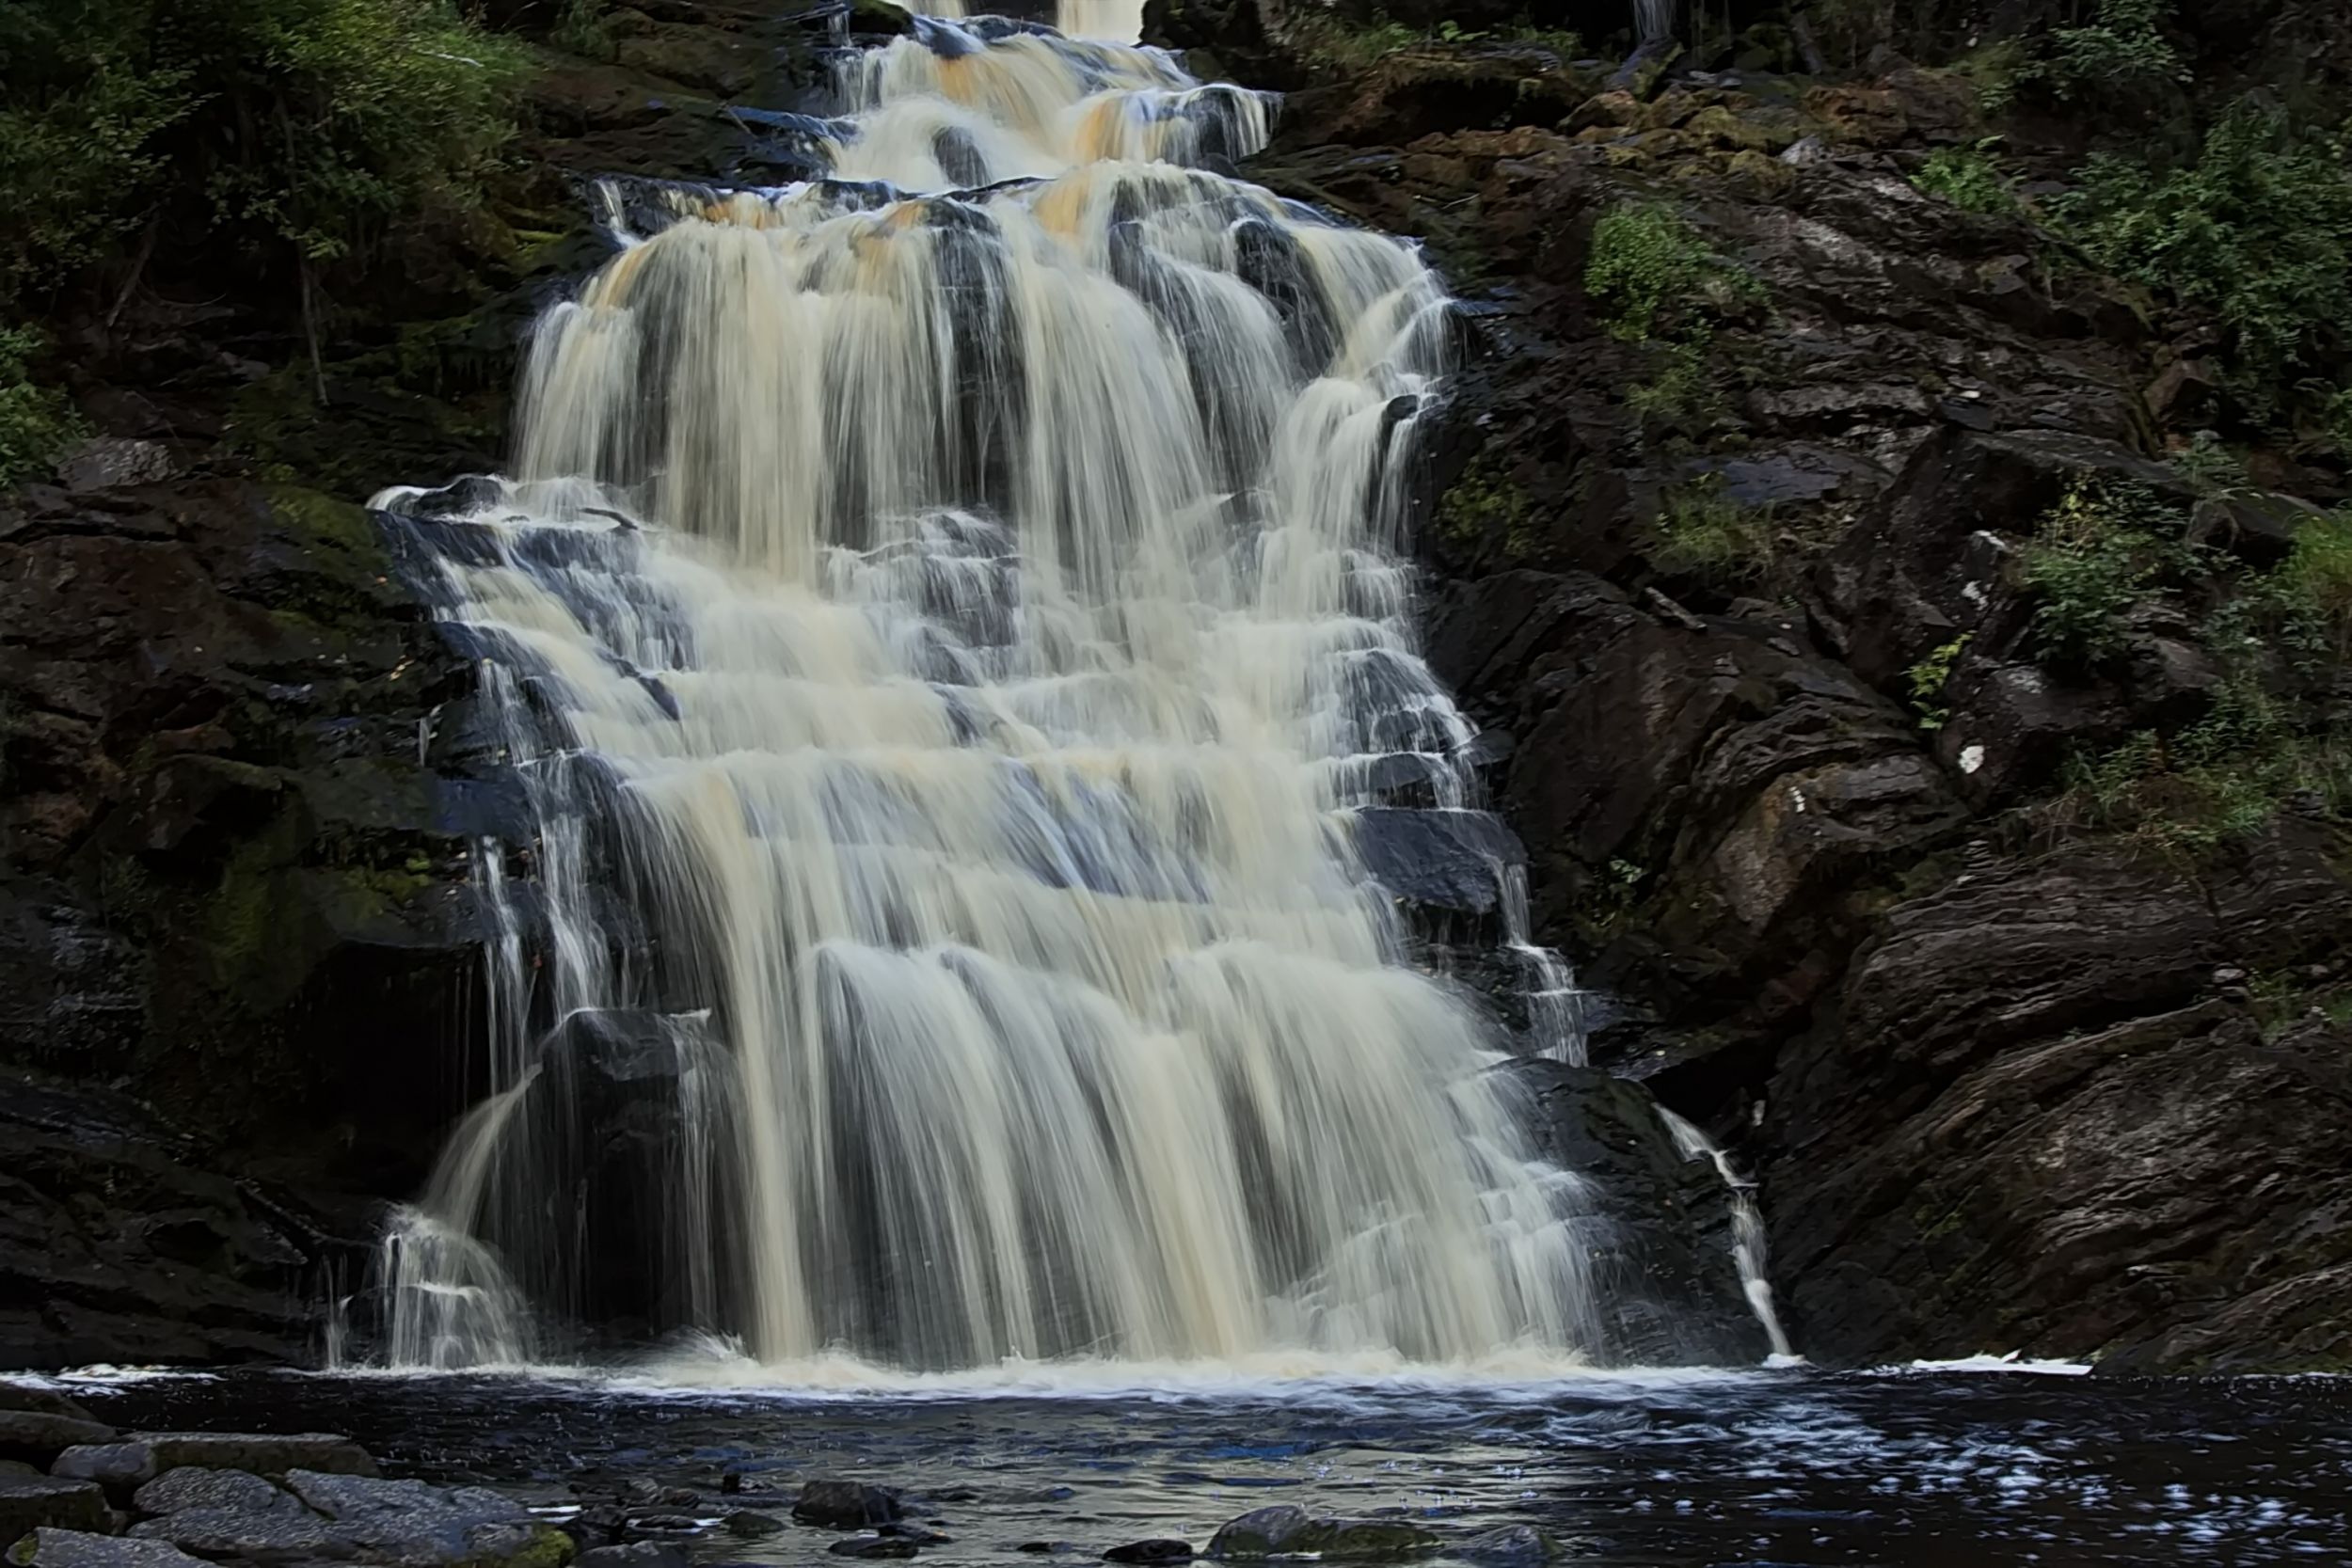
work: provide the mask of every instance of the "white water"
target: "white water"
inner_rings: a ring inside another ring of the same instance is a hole
[[[1766,1229],[1755,1196],[1755,1183],[1738,1173],[1725,1151],[1694,1124],[1661,1105],[1659,1112],[1683,1159],[1707,1158],[1724,1182],[1731,1202],[1733,1224],[1732,1254],[1744,1294],[1772,1348],[1770,1360],[1777,1365],[1800,1361],[1777,1314],[1769,1275]]]
[[[1416,971],[1393,902],[1361,867],[1350,826],[1401,761],[1442,811],[1472,803],[1465,723],[1412,649],[1398,512],[1420,411],[1447,367],[1443,292],[1412,250],[1181,163],[1262,142],[1267,106],[1252,94],[1200,88],[1157,52],[931,22],[844,71],[852,115],[829,150],[845,180],[765,191],[610,191],[608,211],[639,214],[618,257],[537,328],[524,395],[518,475],[455,521],[417,525],[444,619],[483,656],[484,702],[535,824],[528,889],[485,843],[499,1092],[458,1131],[429,1195],[386,1243],[393,1363],[441,1368],[532,1360],[536,1316],[583,1314],[619,1290],[654,1323],[724,1333],[757,1365],[953,1370],[1059,1359],[1263,1368],[1551,1367],[1604,1354],[1576,1178],[1534,1161],[1493,1066],[1502,1041],[1480,1009]],[[606,1187],[616,1160],[651,1196],[615,1220]],[[601,1132],[595,1097],[617,1095],[635,1132]]]

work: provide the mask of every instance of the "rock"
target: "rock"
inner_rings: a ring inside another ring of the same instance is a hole
[[[836,1528],[857,1528],[895,1522],[903,1517],[904,1510],[899,1493],[888,1488],[836,1478],[807,1481],[792,1509],[793,1517],[801,1523]]]
[[[7,1561],[18,1568],[208,1568],[204,1561],[166,1542],[108,1535],[67,1528],[43,1528],[19,1541],[7,1554]]]
[[[0,1411],[27,1411],[93,1421],[95,1418],[87,1408],[54,1389],[28,1383],[0,1381]]]
[[[786,1527],[783,1521],[768,1514],[748,1511],[739,1511],[727,1514],[723,1525],[729,1533],[739,1536],[758,1538],[781,1532]]]
[[[1550,1561],[1557,1552],[1551,1541],[1538,1529],[1524,1524],[1501,1527],[1481,1532],[1453,1544],[1449,1554],[1485,1568],[1531,1568]]]
[[[1354,813],[1354,841],[1367,871],[1392,895],[1434,912],[1487,913],[1497,907],[1501,895],[1499,867],[1520,864],[1526,856],[1517,838],[1500,818],[1484,812],[1367,807]]]
[[[75,1445],[109,1441],[115,1434],[114,1429],[101,1423],[72,1416],[31,1409],[0,1409],[0,1458],[17,1459],[43,1466],[51,1465],[62,1451]]]
[[[1187,1561],[1195,1555],[1187,1542],[1168,1538],[1154,1538],[1111,1547],[1102,1555],[1104,1561],[1145,1564]]]
[[[1203,1554],[1214,1559],[1258,1558],[1279,1554],[1312,1525],[1311,1515],[1295,1504],[1279,1504],[1257,1509],[1226,1522],[1213,1535]]]
[[[905,1559],[916,1557],[919,1548],[916,1542],[899,1537],[876,1535],[848,1537],[832,1542],[827,1548],[830,1554],[864,1559]]]
[[[1279,1556],[1302,1556],[1328,1561],[1386,1562],[1408,1560],[1437,1550],[1443,1544],[1436,1534],[1402,1520],[1316,1518],[1295,1505],[1276,1505],[1253,1511],[1229,1522],[1215,1532],[1204,1556],[1243,1561]]]
[[[568,1539],[538,1523],[525,1507],[496,1493],[478,1487],[438,1488],[412,1480],[396,1481],[295,1469],[285,1478],[289,1489],[330,1522],[335,1536],[363,1553],[384,1555],[403,1562],[462,1563],[485,1560],[555,1564],[568,1560],[572,1552]]]
[[[638,1542],[625,1544],[596,1546],[580,1553],[574,1562],[573,1568],[690,1568],[691,1559],[683,1547],[668,1543]]]
[[[172,478],[183,467],[167,447],[157,441],[102,436],[86,439],[58,464],[58,480],[70,493],[81,494],[125,485],[153,483]]]
[[[2352,842],[2292,820],[2245,849],[2220,890],[2187,867],[2099,844],[2016,863],[1979,857],[1891,911],[1853,962],[1824,1030],[1788,1052],[1768,1093],[1775,1113],[1762,1197],[1794,1336],[1815,1358],[1856,1363],[1978,1350],[2076,1358],[2099,1355],[2145,1371],[2334,1364],[2352,1354],[2352,1327],[2315,1306],[2352,1274],[2352,1182],[2340,1155],[2341,1107],[2352,1103],[2351,1036],[2319,1017],[2265,1035],[2242,992],[2216,985],[2217,968],[2280,973],[2352,944],[2352,890],[2335,871]]]
[[[205,1433],[138,1433],[123,1441],[75,1449],[59,1455],[55,1473],[97,1481],[112,1492],[126,1495],[182,1466],[191,1466],[279,1477],[295,1468],[372,1478],[378,1473],[373,1457],[350,1438],[330,1433],[253,1434]]]
[[[130,1527],[134,1537],[167,1543],[204,1557],[233,1557],[264,1560],[353,1555],[351,1544],[300,1499],[267,1480],[246,1472],[191,1467],[175,1470],[139,1488],[135,1502],[141,1512],[154,1515]]]
[[[15,1542],[19,1537],[47,1526],[72,1530],[103,1531],[108,1526],[108,1507],[103,1492],[95,1484],[60,1478],[0,1476],[0,1542]]]

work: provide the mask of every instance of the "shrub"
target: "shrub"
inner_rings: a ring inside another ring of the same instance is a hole
[[[2058,215],[2096,262],[2117,275],[2215,309],[2229,330],[2227,373],[2232,392],[2255,419],[2268,422],[2301,409],[2339,420],[2330,436],[2340,443],[2352,429],[2337,413],[2345,405],[2334,362],[2352,311],[2352,175],[2341,137],[2299,136],[2278,112],[2240,103],[2210,129],[2195,165],[2167,171],[2120,155],[2097,155],[2081,171],[2079,188],[2057,203]]]
[[[2060,100],[2122,103],[2146,103],[2191,78],[2187,64],[2161,29],[2171,9],[2170,0],[2100,0],[2090,24],[2055,29],[2042,48],[2014,74],[2017,86],[2041,85]]]
[[[1769,510],[1742,507],[1724,493],[1720,475],[1708,475],[1661,493],[1659,514],[1651,525],[1650,559],[1661,571],[1719,582],[1744,580],[1761,575],[1772,566],[1774,548]]]
[[[1940,149],[1931,154],[1911,177],[1913,184],[1924,193],[1943,199],[1963,211],[1991,216],[2017,212],[2019,204],[2007,178],[1991,150],[1997,144],[1998,137],[1983,139],[1969,147]]]
[[[1704,298],[1718,299],[1738,288],[1730,266],[1709,250],[1694,230],[1670,208],[1653,202],[1619,205],[1602,216],[1596,227],[1582,282],[1611,335],[1629,341],[1648,340],[1690,301]]]
[[[58,390],[35,384],[30,376],[31,361],[44,345],[40,336],[29,328],[0,328],[0,488],[7,488],[47,471],[62,449],[86,432],[82,422]]]
[[[2199,850],[2252,835],[2297,797],[2326,815],[2341,816],[2352,803],[2352,740],[2340,726],[2299,724],[2294,712],[2246,682],[2226,686],[2207,717],[2172,737],[2143,730],[2100,756],[2078,755],[2069,763],[2059,812],[2086,827],[2125,833],[2169,849]]]
[[[2047,516],[2021,553],[2020,580],[2037,601],[2028,634],[2033,650],[2044,662],[2088,668],[2112,660],[2129,646],[2123,616],[2162,578],[2185,567],[2187,548],[2160,531],[2178,523],[2144,487],[2088,483],[2075,486]]]
[[[1918,716],[1920,728],[1931,732],[1942,729],[1950,720],[1950,708],[1941,701],[1961,655],[1974,637],[1966,632],[1936,648],[1907,670],[1906,681],[1913,708]]]

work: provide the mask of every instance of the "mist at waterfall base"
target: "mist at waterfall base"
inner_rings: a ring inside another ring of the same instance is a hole
[[[2330,1378],[2169,1380],[1918,1370],[1844,1375],[1798,1370],[1613,1374],[1527,1386],[1422,1377],[1389,1382],[1136,1384],[1089,1396],[899,1390],[887,1396],[693,1391],[604,1379],[241,1373],[72,1386],[72,1396],[121,1427],[349,1431],[400,1474],[488,1482],[556,1510],[609,1503],[631,1486],[691,1490],[697,1502],[635,1503],[629,1513],[705,1565],[829,1563],[832,1532],[793,1526],[763,1538],[723,1522],[739,1509],[783,1516],[803,1479],[842,1476],[905,1489],[952,1544],[923,1547],[920,1560],[960,1565],[1094,1561],[1111,1545],[1168,1537],[1200,1547],[1220,1522],[1271,1502],[1343,1516],[1404,1515],[1456,1542],[1496,1526],[1535,1525],[1576,1568],[1714,1568],[1857,1563],[1876,1568],[2344,1563],[2352,1535],[2352,1384]],[[1471,1560],[1439,1552],[1416,1561],[1453,1568]]]

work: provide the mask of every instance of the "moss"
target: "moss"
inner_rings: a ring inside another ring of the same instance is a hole
[[[1534,553],[1533,503],[1525,489],[1511,479],[1499,453],[1483,451],[1471,459],[1438,501],[1434,526],[1441,539],[1468,552],[1497,545],[1510,558],[1523,558]]]
[[[578,1547],[570,1536],[548,1526],[534,1526],[530,1543],[518,1551],[506,1556],[477,1558],[469,1560],[465,1568],[563,1568],[577,1555]]]
[[[1654,565],[1670,574],[1691,576],[1718,585],[1751,580],[1765,576],[1774,563],[1776,549],[1769,508],[1741,507],[1725,494],[1721,475],[1709,474],[1661,491],[1659,511],[1648,528],[1648,553]]]

